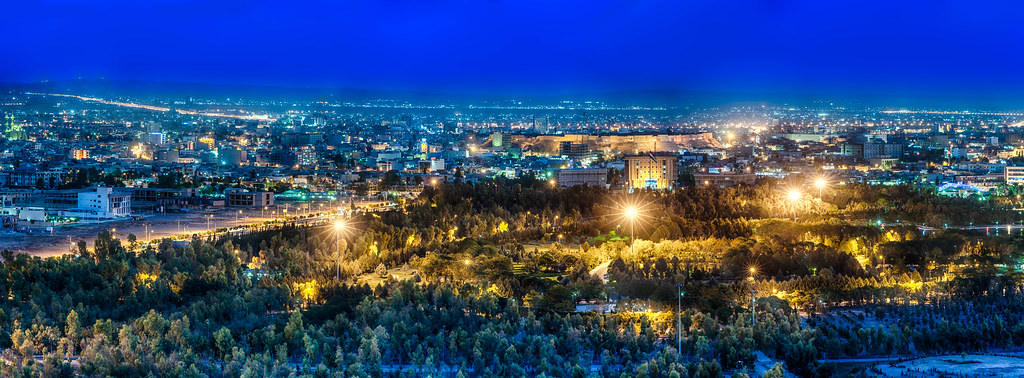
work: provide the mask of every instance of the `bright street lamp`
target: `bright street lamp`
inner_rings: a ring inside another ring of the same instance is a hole
[[[796,222],[796,203],[800,200],[802,195],[800,191],[796,189],[792,189],[787,193],[787,197],[790,201],[793,213],[793,221]]]
[[[626,217],[630,222],[630,250],[632,256],[634,252],[635,237],[634,233],[635,227],[635,221],[638,216],[638,210],[635,206],[629,205],[631,206],[627,206],[624,213]]]
[[[821,202],[819,209],[819,213],[823,213],[823,189],[829,184],[824,178],[820,177],[815,181],[815,186],[817,187],[819,194],[819,202]]]
[[[340,237],[346,226],[345,222],[343,220],[339,220],[334,223],[336,238],[336,281],[340,283]]]

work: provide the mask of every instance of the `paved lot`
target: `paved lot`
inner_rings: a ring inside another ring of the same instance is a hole
[[[225,209],[169,214],[141,214],[144,220],[122,220],[99,222],[82,222],[74,224],[54,227],[52,234],[45,231],[46,224],[36,223],[31,233],[11,232],[0,233],[0,250],[4,249],[44,257],[68,253],[72,244],[84,239],[91,247],[95,235],[104,230],[112,230],[118,238],[125,240],[129,234],[135,234],[139,242],[144,241],[204,232],[213,229],[265,222],[272,219],[274,215],[273,211],[262,212],[258,210],[244,210],[239,214],[239,209]],[[292,209],[290,215],[300,215]]]

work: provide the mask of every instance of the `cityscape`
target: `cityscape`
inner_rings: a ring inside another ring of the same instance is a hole
[[[870,2],[855,7],[804,2],[748,2],[738,9],[722,4],[599,1],[591,4],[369,2],[328,4],[208,4],[171,0],[163,4],[18,4],[25,15],[0,27],[18,29],[0,48],[10,53],[0,71],[0,377],[921,377],[1024,376],[1024,90],[1024,79],[1006,49],[1022,48],[1014,17],[1024,8],[935,3],[934,8]],[[935,53],[933,45],[975,41],[981,61]],[[888,30],[884,35],[856,28],[869,17]]]

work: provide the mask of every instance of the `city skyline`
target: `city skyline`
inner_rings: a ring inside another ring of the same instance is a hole
[[[1015,4],[899,3],[870,2],[845,5],[802,1],[750,1],[726,4],[707,2],[574,2],[551,4],[491,1],[419,3],[403,2],[315,3],[300,7],[271,2],[254,3],[170,1],[139,3],[112,1],[89,5],[60,0],[12,4],[13,16],[0,27],[9,36],[0,45],[10,58],[0,62],[0,81],[27,82],[81,78],[320,88],[354,88],[370,90],[492,95],[540,95],[649,90],[743,93],[786,93],[827,96],[960,97],[1024,97],[1024,74],[1016,69],[1022,32],[1011,26],[1024,7]]]
[[[39,0],[6,4],[0,49],[0,377],[681,377],[704,378],[1024,376],[1024,72],[1018,68],[1024,45],[1023,4],[946,1],[885,2],[568,0],[555,2],[500,0],[123,1]]]

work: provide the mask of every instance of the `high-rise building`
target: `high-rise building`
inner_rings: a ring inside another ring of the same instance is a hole
[[[546,134],[550,132],[550,129],[548,117],[542,116],[534,116],[534,120],[533,124],[534,128],[534,131],[540,134]]]
[[[226,146],[219,149],[217,153],[217,156],[221,165],[238,166],[247,161],[247,152],[236,147]]]
[[[627,187],[631,189],[671,189],[677,178],[677,156],[672,153],[649,153],[645,154],[625,156],[626,183]]]
[[[177,163],[180,157],[180,152],[176,149],[165,149],[156,151],[154,159],[161,162],[170,163]]]
[[[316,166],[319,162],[318,155],[315,149],[309,148],[298,148],[294,150],[295,154],[295,160],[297,165],[304,167],[311,167]]]
[[[574,143],[570,141],[564,141],[560,143],[560,155],[575,160],[580,160],[589,157],[590,153],[589,145],[585,143]]]
[[[197,146],[199,145],[203,145],[209,150],[213,150],[215,147],[215,139],[211,136],[205,136],[198,139],[199,144],[198,142]]]
[[[142,143],[157,145],[161,145],[166,144],[167,141],[166,134],[159,132],[151,132],[142,135],[140,139]]]

